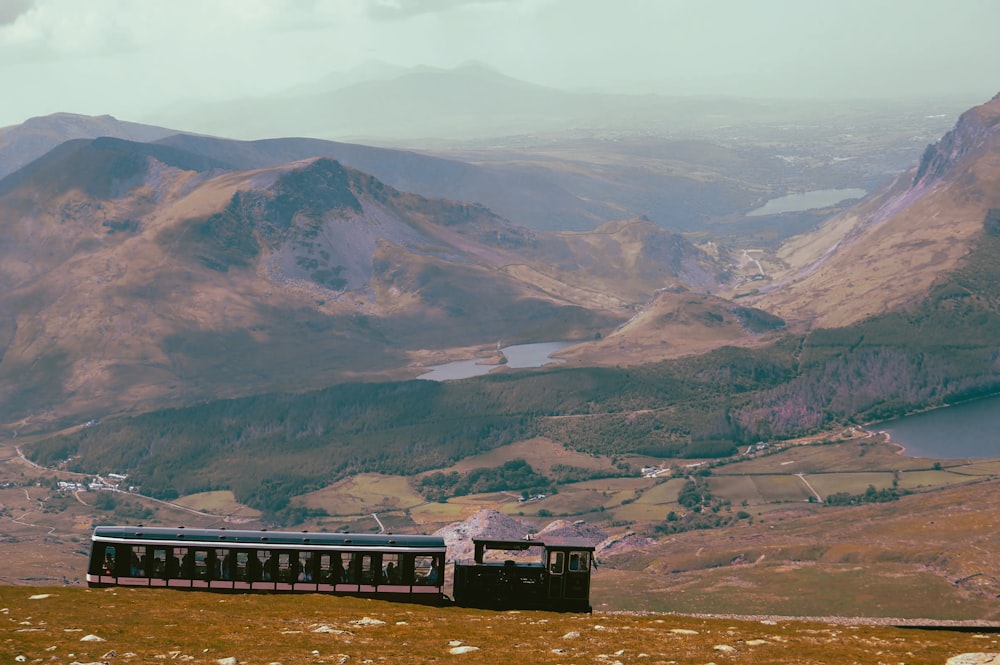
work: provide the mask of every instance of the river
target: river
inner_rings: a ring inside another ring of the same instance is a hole
[[[942,459],[956,459],[1000,457],[1000,396],[998,396],[933,410],[874,425],[871,428],[888,431],[893,442],[903,445],[908,456]]]
[[[853,188],[839,189],[815,190],[802,193],[789,195],[769,200],[762,206],[746,213],[746,217],[760,216],[790,212],[795,212],[832,206],[845,200],[862,198],[867,192],[863,189]]]
[[[486,374],[499,367],[505,367],[513,369],[539,367],[549,363],[561,363],[565,361],[557,358],[551,358],[550,355],[574,343],[562,340],[562,342],[546,342],[508,346],[500,349],[506,358],[508,363],[502,365],[480,364],[484,359],[475,359],[458,361],[427,367],[428,371],[417,378],[440,381],[461,379]]]

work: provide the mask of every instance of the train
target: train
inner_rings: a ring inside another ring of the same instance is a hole
[[[99,526],[94,529],[86,581],[90,587],[146,587],[238,593],[315,593],[444,606],[448,605],[497,610],[538,610],[591,613],[590,595],[591,575],[595,567],[594,546],[581,539],[512,540],[473,538],[473,559],[453,561],[451,595],[446,592],[445,564],[449,561],[446,544],[441,536],[178,528],[134,526]]]

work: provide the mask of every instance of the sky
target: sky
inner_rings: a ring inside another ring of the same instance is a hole
[[[111,116],[138,122],[164,108],[276,93],[375,61],[406,67],[422,65],[446,68],[477,60],[515,78],[553,87],[681,95],[718,94],[751,97],[850,98],[932,95],[967,97],[972,104],[986,101],[1000,90],[1000,0],[590,0],[0,0],[0,128],[55,111]]]

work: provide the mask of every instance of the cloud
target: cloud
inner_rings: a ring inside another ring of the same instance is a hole
[[[34,8],[34,0],[3,0],[0,4],[0,26],[11,25],[22,15]]]
[[[367,13],[372,19],[385,21],[404,20],[418,15],[444,12],[456,8],[474,5],[506,3],[512,0],[371,0],[367,7]]]

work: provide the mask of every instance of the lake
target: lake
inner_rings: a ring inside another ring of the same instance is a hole
[[[550,355],[574,343],[563,340],[563,342],[547,342],[507,346],[499,349],[507,359],[507,364],[501,365],[478,364],[484,359],[475,359],[458,361],[427,367],[428,371],[417,378],[440,381],[461,379],[486,374],[499,367],[505,367],[513,369],[539,367],[549,363],[563,363],[561,359],[551,358]]]
[[[904,445],[907,456],[949,459],[1000,457],[1000,397],[992,397],[925,412],[878,424],[871,428],[889,432],[893,442]]]
[[[861,198],[867,194],[866,190],[855,188],[847,188],[845,189],[835,189],[817,190],[796,194],[789,195],[769,200],[761,207],[748,212],[746,216],[759,216],[801,211],[828,207],[846,200]]]

